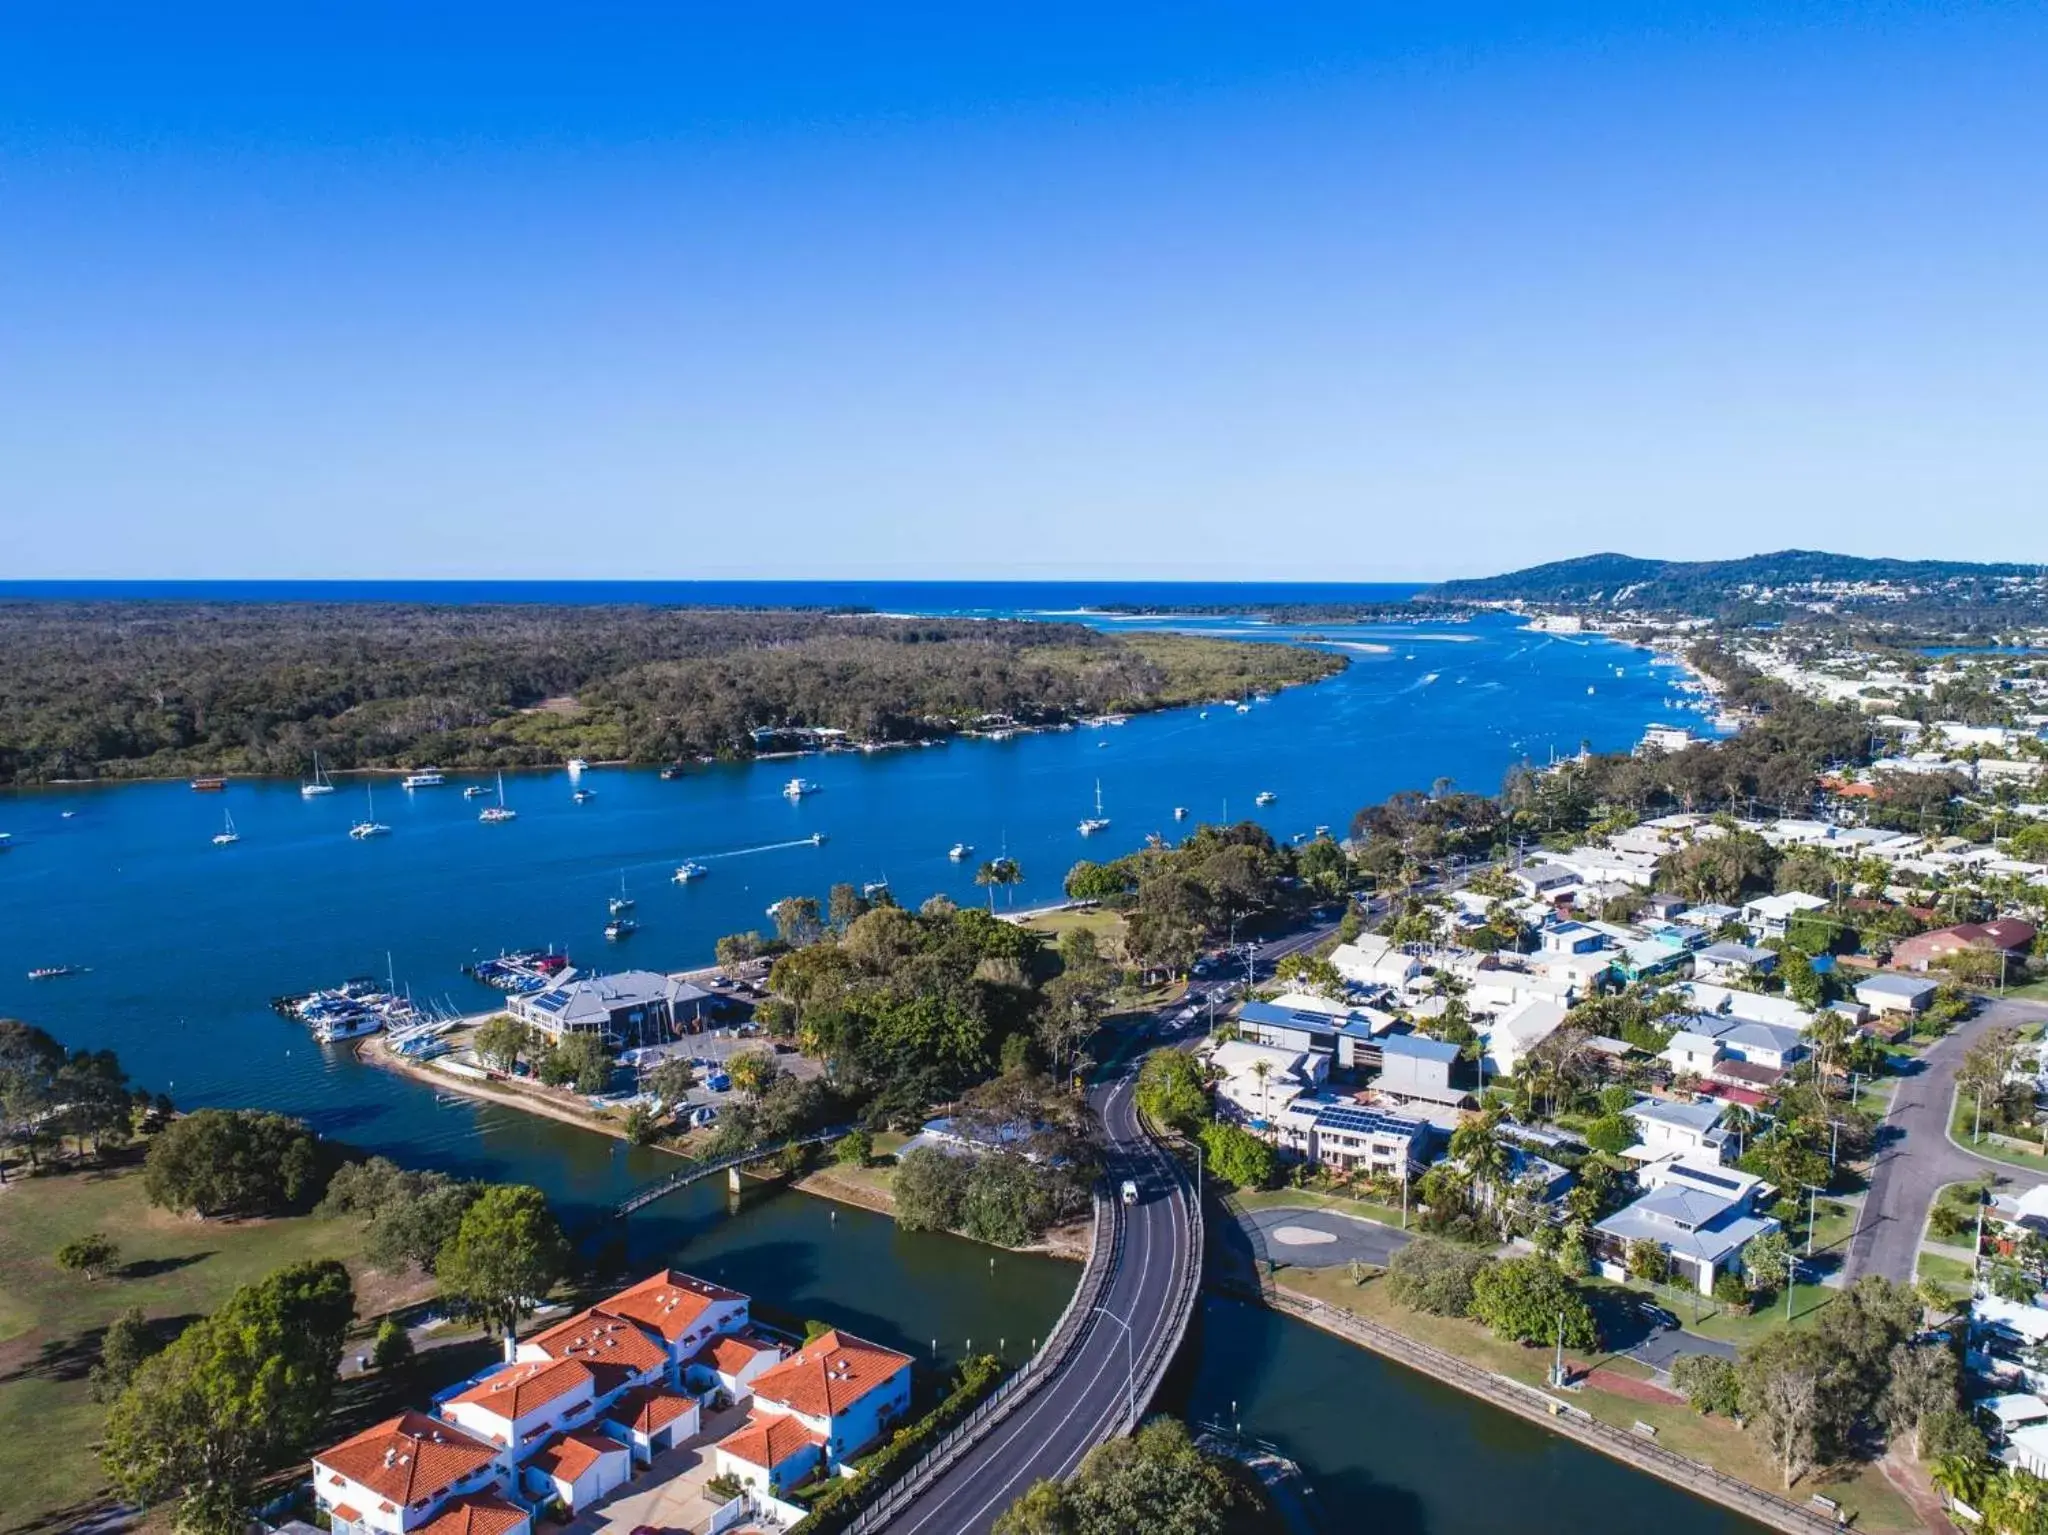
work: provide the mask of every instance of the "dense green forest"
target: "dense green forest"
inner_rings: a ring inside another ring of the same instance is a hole
[[[599,607],[16,602],[0,605],[0,783],[217,772],[301,775],[317,750],[328,768],[537,766],[570,757],[648,762],[749,753],[758,726],[834,726],[863,739],[898,741],[944,735],[991,713],[1039,723],[1091,712],[1148,710],[1319,679],[1343,668],[1341,657],[1299,647],[1153,633],[1107,635],[1073,624],[902,618],[810,611]]]
[[[1494,577],[1446,582],[1423,594],[1424,601],[1469,602],[1516,600],[1562,605],[1686,613],[1737,622],[1776,619],[1819,594],[1809,588],[1859,586],[1867,590],[1831,590],[1825,594],[1833,617],[1853,613],[1898,622],[1967,627],[1988,622],[2021,623],[2048,621],[2048,566],[1863,558],[1816,551],[1788,550],[1719,561],[1668,561],[1605,553],[1558,561]]]

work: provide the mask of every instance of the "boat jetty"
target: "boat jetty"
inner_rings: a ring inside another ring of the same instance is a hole
[[[498,990],[512,994],[524,994],[540,990],[570,966],[570,960],[566,954],[543,949],[504,952],[496,957],[464,966],[463,971],[473,979]]]

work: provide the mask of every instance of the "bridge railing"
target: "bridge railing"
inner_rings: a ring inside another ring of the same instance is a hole
[[[743,1165],[775,1156],[788,1149],[834,1141],[851,1132],[852,1126],[841,1125],[749,1148],[707,1161],[688,1161],[675,1171],[635,1191],[616,1207],[615,1215],[624,1217],[693,1183]]]
[[[1124,1235],[1121,1207],[1098,1188],[1093,1197],[1094,1211],[1089,1255],[1080,1283],[1041,1348],[898,1480],[886,1489],[847,1527],[847,1535],[869,1535],[905,1512],[922,1494],[1063,1367],[1077,1345],[1120,1251]]]
[[[1190,1239],[1176,1255],[1176,1271],[1169,1306],[1173,1324],[1150,1345],[1138,1370],[1139,1389],[1133,1392],[1131,1409],[1121,1432],[1130,1433],[1136,1430],[1186,1337],[1201,1291],[1205,1244],[1205,1225],[1201,1198],[1177,1152],[1191,1144],[1183,1137],[1160,1130],[1141,1109],[1139,1119],[1144,1130],[1162,1150],[1162,1155],[1178,1181],[1177,1195],[1184,1200],[1190,1213]]]

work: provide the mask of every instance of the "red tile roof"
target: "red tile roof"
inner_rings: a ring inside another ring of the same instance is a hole
[[[456,1499],[430,1522],[413,1531],[411,1535],[505,1535],[528,1524],[528,1516],[524,1510],[499,1497],[485,1493]]]
[[[869,1392],[881,1386],[912,1363],[910,1357],[833,1329],[817,1336],[796,1353],[759,1375],[752,1384],[757,1397],[786,1405],[811,1417],[836,1417]]]
[[[647,1327],[672,1344],[692,1330],[706,1311],[714,1304],[748,1299],[740,1293],[673,1270],[663,1270],[601,1302],[601,1311],[628,1319]]]
[[[718,1444],[718,1448],[752,1465],[771,1470],[785,1463],[807,1446],[823,1448],[824,1438],[806,1429],[800,1421],[786,1414],[751,1415],[741,1427]]]
[[[690,1365],[699,1366],[736,1376],[749,1366],[763,1353],[781,1353],[780,1347],[775,1344],[738,1335],[722,1334],[707,1343],[686,1362]]]
[[[378,1424],[314,1456],[315,1463],[403,1506],[436,1495],[495,1461],[496,1448],[457,1427],[411,1411]]]
[[[597,1374],[599,1395],[606,1394],[626,1384],[628,1378],[665,1368],[670,1358],[664,1343],[637,1324],[595,1307],[525,1341],[557,1360],[574,1359],[587,1365]]]
[[[511,1422],[569,1394],[585,1382],[595,1386],[595,1377],[582,1363],[572,1360],[544,1360],[513,1364],[490,1375],[476,1385],[450,1399],[455,1403],[479,1404]]]
[[[336,1504],[332,1511],[332,1517],[338,1521],[351,1524],[358,1522],[362,1518],[361,1512],[348,1505]]]
[[[530,1464],[553,1476],[573,1482],[608,1454],[628,1454],[627,1447],[608,1437],[590,1430],[571,1430],[558,1435],[540,1449]]]
[[[689,1397],[656,1385],[641,1386],[623,1394],[601,1415],[609,1421],[624,1424],[641,1434],[653,1434],[687,1414],[693,1404]]]

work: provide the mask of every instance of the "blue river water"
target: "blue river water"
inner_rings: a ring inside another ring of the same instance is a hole
[[[1171,620],[1171,627],[1273,640],[1314,636],[1351,660],[1344,674],[1250,707],[1176,710],[1108,726],[926,748],[705,767],[668,782],[649,770],[593,768],[582,780],[596,797],[576,805],[566,771],[507,775],[515,823],[485,827],[459,785],[410,793],[377,778],[374,810],[394,834],[361,844],[345,836],[372,793],[361,777],[324,799],[303,800],[295,783],[234,781],[223,794],[196,794],[180,781],[0,793],[0,824],[15,844],[0,860],[0,1015],[31,1019],[70,1045],[115,1048],[137,1082],[169,1091],[181,1105],[265,1106],[301,1116],[323,1132],[418,1165],[539,1185],[576,1220],[671,1166],[669,1159],[557,1123],[457,1098],[319,1047],[268,1009],[270,996],[387,969],[416,994],[476,1011],[492,997],[458,973],[463,962],[508,946],[559,943],[585,965],[674,968],[708,962],[716,936],[769,923],[764,908],[779,897],[886,878],[900,901],[987,899],[946,852],[958,840],[1024,865],[1015,905],[1052,900],[1073,861],[1130,851],[1187,805],[1193,819],[1255,818],[1283,839],[1327,825],[1341,834],[1361,804],[1442,778],[1490,791],[1514,761],[1630,745],[1651,720],[1673,717],[1675,672],[1641,652],[1591,637],[1537,635],[1492,616],[1461,624],[1280,628],[1226,619]],[[1594,1487],[1677,1534],[1747,1528],[1740,1520],[1270,1314],[1219,1302],[1208,1307],[1185,1406],[1281,1441],[1331,1493],[1365,1502],[1377,1530],[1478,1532],[1563,1486]],[[944,1362],[975,1346],[1022,1358],[1064,1302],[1074,1271],[1050,1260],[1000,1254],[792,1193],[753,1197],[733,1216],[720,1187],[701,1186],[635,1216],[629,1241],[635,1262],[675,1261],[742,1287],[789,1313],[824,1316]],[[914,591],[827,582],[809,600],[918,612],[1067,612],[1091,603],[1245,600],[1244,589],[924,587]],[[636,898],[643,931],[619,946],[601,940],[606,898],[623,887]],[[1397,1424],[1429,1424],[1427,1466],[1382,1453]],[[1409,588],[1274,589],[1283,601],[1369,600]],[[710,593],[593,597],[585,600],[738,601],[727,584]],[[29,983],[29,967],[62,963],[90,967],[71,979]],[[668,880],[680,859],[703,860],[713,873],[688,887]],[[1108,831],[1081,837],[1099,782]],[[821,787],[797,802],[779,791],[796,774]],[[231,848],[210,843],[229,814],[242,838]],[[804,601],[785,582],[751,601]]]

